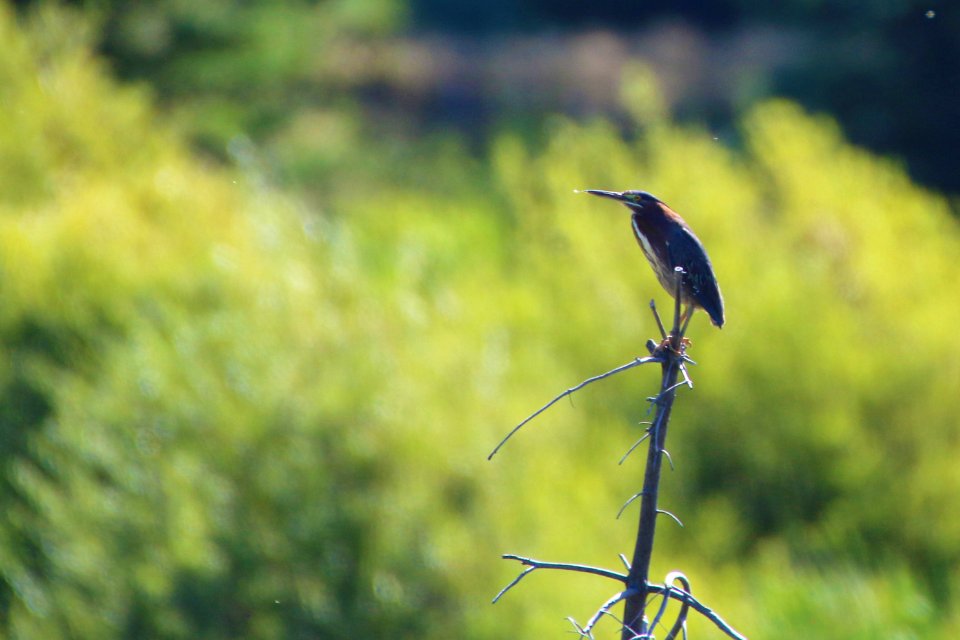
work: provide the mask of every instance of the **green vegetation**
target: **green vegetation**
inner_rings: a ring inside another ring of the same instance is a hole
[[[143,89],[117,85],[94,56],[76,15],[48,9],[22,23],[0,8],[0,487],[0,636],[12,638],[162,638],[551,637],[564,633],[563,615],[586,619],[613,588],[590,577],[534,575],[494,608],[486,603],[517,571],[497,558],[504,551],[615,567],[632,539],[635,510],[616,522],[612,516],[639,484],[641,457],[615,463],[637,436],[657,371],[632,372],[580,393],[527,428],[490,464],[484,456],[513,423],[563,388],[632,358],[654,330],[646,305],[652,295],[665,300],[629,233],[626,214],[571,192],[575,188],[648,188],[685,214],[709,248],[727,301],[728,325],[718,332],[699,314],[692,327],[695,391],[679,396],[670,440],[677,471],[664,477],[665,505],[685,520],[685,530],[662,522],[653,575],[679,567],[692,579],[696,595],[753,638],[952,638],[959,632],[960,534],[957,416],[960,412],[960,306],[955,299],[960,233],[942,198],[913,186],[899,167],[847,145],[831,123],[781,101],[761,105],[742,121],[747,149],[735,155],[702,131],[678,127],[650,104],[656,89],[639,73],[626,95],[645,97],[629,142],[610,123],[551,122],[541,148],[504,135],[473,156],[453,137],[414,142],[402,150],[354,128],[349,143],[318,164],[314,190],[284,192],[264,179],[256,145],[238,146],[239,168],[199,159]],[[322,150],[329,121],[306,118],[289,141]],[[720,637],[706,623],[696,621],[694,637]],[[277,154],[286,171],[305,156]]]
[[[209,0],[204,2],[103,0],[92,4],[103,27],[98,40],[121,77],[150,81],[173,115],[209,151],[220,154],[228,141],[240,132],[262,138],[297,124],[297,120],[323,121],[331,131],[357,107],[349,92],[383,71],[371,64],[370,42],[391,32],[401,18],[403,4],[397,0],[282,0]]]

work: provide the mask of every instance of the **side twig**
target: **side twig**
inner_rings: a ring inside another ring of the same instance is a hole
[[[615,594],[604,603],[587,622],[582,628],[575,620],[569,619],[571,623],[575,626],[582,637],[592,638],[592,630],[604,615],[615,617],[610,611],[611,608],[632,594],[629,590],[624,590]]]
[[[685,590],[671,585],[678,580],[677,575],[683,575],[676,572],[667,576],[668,583],[664,585],[649,583],[644,587],[647,593],[671,598],[701,614],[716,625],[721,631],[734,640],[748,640],[735,630],[710,608],[697,600],[689,591],[689,582],[684,579],[683,583]],[[517,561],[526,567],[521,573],[497,594],[492,603],[497,603],[509,590],[529,574],[538,569],[570,571],[595,575],[614,580],[626,586],[629,575],[601,568],[585,565],[566,563],[547,562],[512,554],[504,554],[503,558]],[[629,598],[636,594],[628,587],[617,594]]]
[[[588,385],[634,367],[655,362],[663,362],[659,356],[650,356],[642,358],[636,358],[632,361],[599,375],[590,378],[573,387],[568,389],[557,396],[552,400],[526,418],[516,426],[502,439],[488,456],[489,461],[515,433],[532,420],[563,398],[568,396]]]
[[[523,572],[496,595],[491,603],[495,603],[523,578],[536,569],[552,569],[588,573],[616,580],[622,583],[626,583],[627,575],[601,568],[584,565],[564,563],[545,562],[512,554],[504,554],[501,558],[516,560],[528,567]]]
[[[674,599],[682,603],[686,604],[709,620],[729,637],[735,640],[747,640],[746,636],[744,636],[731,627],[722,617],[710,608],[696,600],[689,592],[669,585],[665,586],[653,584],[647,584],[647,591],[651,593],[661,594]]]
[[[673,626],[665,638],[665,640],[674,640],[678,634],[683,633],[685,638],[685,625],[690,606],[688,602],[683,602]],[[673,587],[674,582],[680,582],[683,588],[686,593],[692,593],[691,585],[685,575],[678,571],[674,571],[666,576],[665,583],[668,587]]]

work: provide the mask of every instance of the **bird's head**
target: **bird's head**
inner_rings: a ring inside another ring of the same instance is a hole
[[[635,190],[630,190],[622,192],[589,189],[584,192],[595,195],[616,200],[621,202],[633,210],[640,211],[651,205],[662,204],[660,200],[648,192]]]

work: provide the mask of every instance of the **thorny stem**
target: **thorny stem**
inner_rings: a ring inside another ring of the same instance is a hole
[[[626,598],[621,639],[628,640],[647,633],[644,611],[648,595],[649,571],[653,548],[658,510],[659,484],[662,466],[664,445],[680,372],[684,347],[680,323],[682,269],[676,272],[677,286],[673,328],[671,335],[657,351],[662,359],[662,378],[660,392],[656,398],[656,414],[651,427],[647,459],[642,490],[638,530],[626,586],[633,594]]]
[[[715,624],[721,631],[734,640],[747,640],[744,636],[731,627],[713,610],[693,597],[690,591],[689,581],[679,572],[673,572],[668,575],[664,585],[647,584],[648,593],[672,599],[696,611]],[[592,574],[614,580],[622,585],[626,585],[627,575],[600,568],[577,564],[546,562],[513,554],[505,554],[502,558],[516,560],[526,567],[518,576],[499,592],[494,599],[494,603],[500,599],[513,587],[529,574],[538,569],[571,571]],[[604,614],[609,615],[609,607],[633,593],[628,589],[618,590],[618,596],[607,601],[601,608]],[[672,584],[679,581],[684,588],[677,587]],[[686,615],[683,609],[678,620]]]
[[[648,594],[649,570],[653,547],[658,507],[658,490],[663,458],[662,453],[676,389],[675,385],[679,374],[679,358],[670,352],[664,354],[668,361],[663,363],[663,376],[661,384],[661,394],[656,406],[656,414],[652,428],[643,485],[638,530],[631,566],[626,586],[636,592],[625,600],[624,624],[621,636],[622,640],[628,640],[644,633],[644,607]]]
[[[664,586],[649,583],[649,571],[652,554],[657,514],[662,513],[676,517],[658,508],[658,491],[667,429],[677,388],[685,384],[692,389],[693,385],[686,371],[685,362],[695,363],[685,354],[684,334],[694,310],[692,306],[687,308],[685,319],[681,324],[681,279],[684,272],[679,267],[675,269],[677,285],[674,319],[671,335],[667,336],[653,301],[650,306],[664,340],[658,345],[652,340],[647,343],[651,357],[641,358],[589,379],[565,391],[517,425],[497,446],[490,455],[489,460],[523,426],[561,399],[589,384],[638,365],[659,362],[662,368],[661,392],[651,400],[656,408],[655,418],[647,431],[650,440],[642,490],[626,502],[625,507],[638,497],[642,498],[634,553],[626,575],[600,568],[574,564],[544,562],[511,554],[502,557],[520,561],[527,568],[496,595],[494,603],[535,569],[556,569],[588,573],[614,579],[624,584],[625,588],[606,601],[585,626],[574,625],[581,637],[592,638],[592,629],[603,615],[613,616],[609,609],[621,601],[625,601],[625,613],[622,624],[621,640],[652,638],[649,631],[663,617],[663,606],[650,626],[645,617],[645,605],[650,594],[675,599],[682,603],[681,611],[665,640],[672,640],[683,632],[688,609],[692,608],[703,615],[734,640],[746,640],[715,612],[692,597],[689,583],[683,575],[676,572],[669,574]],[[624,456],[620,463],[642,442],[642,437]],[[683,590],[672,585],[675,581],[681,582]],[[621,553],[620,557],[626,566],[626,559]],[[682,373],[683,382],[676,382]]]

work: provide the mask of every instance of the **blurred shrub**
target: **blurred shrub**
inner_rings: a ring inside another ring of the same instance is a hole
[[[958,575],[955,465],[960,306],[949,294],[958,277],[958,231],[941,198],[912,186],[899,168],[847,146],[831,124],[781,102],[764,105],[743,122],[748,151],[736,157],[703,132],[675,127],[655,110],[634,108],[640,129],[632,142],[607,123],[550,122],[542,150],[503,135],[478,159],[449,137],[420,142],[405,150],[365,147],[363,170],[313,212],[262,186],[255,146],[234,145],[246,173],[210,166],[188,155],[176,132],[154,115],[141,89],[118,88],[90,56],[75,15],[46,10],[21,27],[5,8],[0,16],[0,232],[0,497],[0,634],[11,637],[521,637],[559,633],[563,614],[586,618],[612,587],[587,577],[535,575],[492,611],[484,604],[515,572],[495,559],[504,550],[608,566],[631,544],[633,510],[617,523],[612,516],[638,483],[641,456],[613,464],[637,436],[657,371],[634,372],[583,392],[527,428],[491,465],[483,457],[513,421],[570,384],[630,359],[654,330],[646,308],[650,295],[666,301],[630,235],[626,210],[570,191],[574,188],[649,188],[683,213],[708,245],[727,299],[729,324],[717,332],[699,314],[693,325],[696,392],[680,396],[669,442],[678,471],[666,478],[665,504],[688,524],[684,531],[661,527],[655,570],[685,569],[699,594],[739,627],[815,637],[872,637],[881,628],[928,638],[960,628],[950,607]],[[626,98],[655,95],[653,87],[633,87]],[[307,138],[326,129],[314,122],[303,126]],[[862,616],[837,630],[845,610]]]
[[[384,511],[383,490],[397,480],[389,465],[391,441],[371,436],[378,414],[372,390],[385,381],[379,354],[361,338],[381,331],[372,296],[344,255],[333,227],[302,217],[293,204],[236,176],[192,160],[171,130],[157,122],[139,91],[120,89],[108,81],[76,32],[77,15],[45,11],[33,17],[26,37],[5,8],[0,13],[3,52],[0,57],[0,165],[0,333],[5,355],[0,361],[0,558],[0,635],[7,637],[372,637],[397,628],[409,633],[444,627],[434,621],[456,610],[415,529],[396,526]]]
[[[234,136],[247,135],[263,140],[287,129],[296,118],[346,118],[355,101],[351,94],[376,75],[374,39],[390,33],[402,21],[405,4],[398,0],[219,0],[197,3],[174,0],[106,1],[93,4],[102,25],[101,48],[122,78],[148,82],[183,127],[207,150],[222,157]]]
[[[666,527],[660,541],[673,553],[706,557],[713,563],[747,562],[767,538],[783,539],[797,564],[852,561],[867,573],[886,563],[907,562],[931,599],[943,605],[954,600],[960,555],[955,542],[960,519],[951,506],[960,490],[953,462],[960,453],[956,430],[959,397],[960,303],[950,292],[960,279],[960,233],[943,199],[912,185],[898,166],[846,145],[830,120],[809,117],[790,103],[774,102],[756,108],[743,124],[747,157],[735,157],[705,134],[650,120],[634,143],[622,143],[619,133],[600,123],[588,127],[559,123],[547,151],[535,158],[505,140],[497,157],[505,187],[522,222],[523,253],[533,277],[558,287],[540,323],[583,377],[605,367],[597,358],[609,345],[638,344],[635,322],[646,322],[643,290],[665,300],[630,237],[626,211],[569,194],[569,187],[646,188],[685,214],[710,250],[727,302],[729,323],[718,333],[700,315],[694,323],[694,356],[706,365],[692,371],[698,390],[678,403],[670,447],[679,470],[667,479],[666,505],[681,506],[688,529],[679,536]],[[623,402],[624,420],[638,416],[638,406]],[[826,623],[816,637],[829,637]]]

